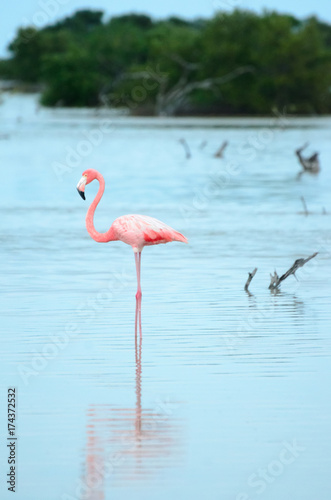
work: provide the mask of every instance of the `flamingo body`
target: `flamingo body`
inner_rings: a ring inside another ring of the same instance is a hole
[[[183,235],[164,223],[154,218],[147,216],[133,214],[119,217],[113,222],[112,226],[116,239],[132,246],[134,252],[141,252],[144,246],[163,244],[174,241],[178,241],[187,243],[187,239]]]

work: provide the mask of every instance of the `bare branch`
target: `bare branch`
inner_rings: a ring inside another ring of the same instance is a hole
[[[309,142],[305,142],[303,146],[300,147],[302,148],[298,148],[296,151],[296,154],[301,154],[301,152],[309,146]]]
[[[199,68],[200,65],[196,63],[191,63],[187,61],[184,60],[180,55],[176,54],[170,54],[168,57],[188,71],[192,71]]]
[[[231,72],[221,77],[208,79],[203,82],[208,82],[208,85],[220,85],[228,82],[240,75],[250,72],[251,73],[255,71],[254,67],[252,66],[243,66],[237,68]]]
[[[315,257],[319,253],[317,252],[316,252],[310,256],[306,259],[302,258],[296,260],[290,269],[279,278],[277,273],[276,270],[272,276],[272,274],[270,275],[271,279],[270,286],[269,284],[269,289],[275,289],[279,287],[282,281],[284,281],[289,275],[293,274],[296,279],[296,277],[295,272],[301,267],[303,266],[309,261]]]
[[[248,275],[248,278],[245,285],[244,289],[247,293],[248,292],[248,288],[258,269],[256,267],[251,273],[249,271]]]
[[[222,77],[214,78],[210,78],[200,81],[196,81],[187,83],[187,80],[182,77],[170,90],[161,97],[163,112],[170,111],[170,115],[183,104],[188,96],[195,90],[211,90],[217,86],[228,82],[245,73],[254,71],[253,67],[249,66],[245,66],[236,69],[233,71]]]
[[[297,149],[295,152],[302,167],[303,167],[303,171],[313,173],[318,173],[320,170],[320,164],[317,152],[307,158],[304,158],[301,153],[309,144],[307,141],[302,147]]]
[[[214,155],[215,158],[222,158],[223,156],[224,151],[226,148],[228,144],[228,141],[224,141],[220,147],[219,148]]]
[[[276,289],[278,287],[279,283],[279,277],[275,269],[274,274],[271,274],[270,272],[270,277],[271,281],[270,282],[269,289]]]
[[[191,152],[189,146],[187,142],[184,138],[182,138],[178,141],[183,145],[186,155],[186,159],[190,159],[192,155],[191,156]]]
[[[254,71],[254,69],[251,65],[237,68],[231,72],[221,77],[209,78],[199,82],[193,82],[187,85],[187,89],[183,89],[187,94],[194,90],[199,89],[210,89],[216,85],[220,85],[226,83],[239,76],[245,73]]]
[[[302,195],[301,197],[301,200],[303,204],[305,215],[308,216],[309,214],[309,212],[306,204],[305,199]]]
[[[245,73],[254,71],[253,66],[242,66],[221,77],[210,78],[200,81],[189,81],[190,74],[199,66],[196,64],[185,61],[182,57],[176,54],[168,56],[174,61],[180,65],[182,69],[182,73],[177,82],[171,88],[167,90],[169,79],[167,75],[159,75],[151,71],[138,71],[130,73],[123,73],[112,82],[111,87],[113,88],[123,81],[133,79],[149,79],[157,81],[159,85],[158,92],[156,98],[156,115],[173,115],[178,108],[185,102],[190,94],[195,90],[215,90],[218,86],[226,83]]]

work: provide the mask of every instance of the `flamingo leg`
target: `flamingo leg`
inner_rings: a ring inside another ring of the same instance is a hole
[[[141,252],[137,253],[135,251],[135,258],[137,277],[137,283],[136,304],[136,310],[135,325],[135,329],[137,333],[137,324],[139,320],[139,326],[140,336],[142,332],[141,321],[141,299],[142,295],[140,279],[141,275]]]
[[[139,281],[140,293],[139,310],[139,323],[140,337],[142,334],[141,317],[141,307],[142,297],[142,293],[140,285],[141,267],[141,252],[139,252]]]
[[[137,253],[135,253],[135,258],[137,277],[137,288],[136,299],[140,301],[142,296],[141,285],[140,281],[141,269],[141,252]]]

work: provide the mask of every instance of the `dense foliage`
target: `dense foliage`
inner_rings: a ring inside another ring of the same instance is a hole
[[[187,113],[202,113],[221,114],[228,113],[265,114],[286,107],[289,113],[329,113],[331,109],[331,26],[312,17],[302,21],[290,16],[267,12],[260,15],[242,10],[227,13],[219,12],[213,19],[189,22],[178,18],[156,21],[144,15],[131,14],[104,21],[104,12],[84,10],[51,26],[38,30],[32,27],[20,29],[9,47],[12,59],[0,61],[0,75],[26,83],[41,84],[43,89],[42,102],[47,105],[82,106],[128,106],[133,112],[166,114]]]

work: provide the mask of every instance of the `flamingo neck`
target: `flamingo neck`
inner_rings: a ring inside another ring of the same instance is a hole
[[[95,198],[91,204],[88,210],[86,217],[86,227],[88,232],[93,239],[98,242],[106,242],[115,240],[114,232],[112,226],[106,233],[100,233],[95,229],[94,224],[94,214],[97,207],[101,199],[104,192],[105,186],[105,182],[103,176],[99,173],[97,173],[96,178],[99,182],[99,189],[97,194]]]

